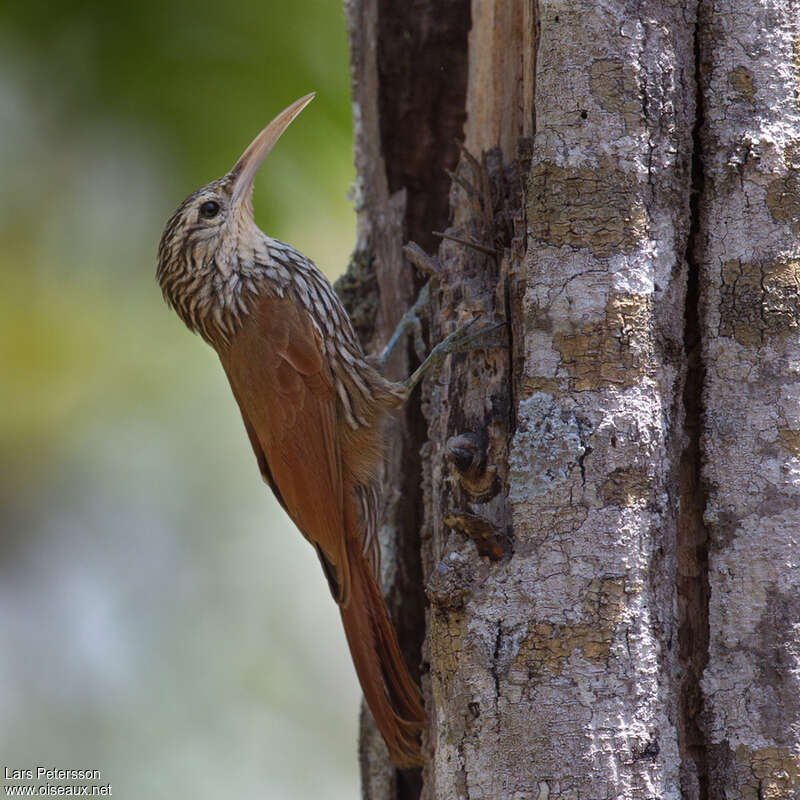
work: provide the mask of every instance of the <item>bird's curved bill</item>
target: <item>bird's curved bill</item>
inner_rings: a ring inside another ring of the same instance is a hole
[[[232,192],[232,199],[234,203],[240,202],[249,195],[257,171],[277,141],[291,123],[310,102],[315,97],[315,93],[310,93],[294,102],[279,114],[260,132],[234,166],[230,173],[234,178],[234,184]]]

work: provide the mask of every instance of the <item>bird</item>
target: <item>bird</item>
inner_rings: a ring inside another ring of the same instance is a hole
[[[389,411],[405,402],[406,390],[383,377],[366,358],[347,313],[323,273],[297,250],[260,232],[253,218],[252,189],[257,170],[287,127],[314,97],[311,93],[291,104],[263,129],[228,173],[189,195],[168,221],[159,245],[157,277],[166,300],[191,331],[197,332],[216,350],[229,381],[263,477],[289,516],[315,549],[339,609],[351,654],[368,705],[396,766],[407,768],[423,764],[420,735],[426,721],[420,692],[405,663],[379,587],[380,552],[377,531],[380,506],[379,466],[383,455],[383,421]]]
[[[449,352],[470,347],[470,322],[444,339],[405,382],[394,382],[383,376],[362,349],[348,314],[324,274],[298,250],[263,233],[254,222],[252,194],[255,175],[281,135],[315,96],[312,92],[289,105],[258,134],[229,172],[187,196],[167,222],[157,250],[157,279],[165,299],[190,330],[197,333],[217,352],[237,403],[262,476],[300,532],[314,547],[339,610],[351,655],[367,703],[394,763],[400,768],[416,768],[424,763],[421,735],[427,723],[421,692],[405,664],[380,588],[380,547],[378,536],[381,503],[380,470],[385,447],[384,425],[392,410],[402,405],[424,374],[441,363]]]

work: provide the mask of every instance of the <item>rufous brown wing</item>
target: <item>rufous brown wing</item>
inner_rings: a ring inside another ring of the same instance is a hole
[[[322,353],[320,337],[309,316],[289,300],[276,297],[260,298],[228,345],[218,350],[264,477],[301,532],[316,547],[340,610],[351,653],[367,702],[396,764],[409,768],[422,763],[419,738],[425,719],[419,690],[408,673],[373,570],[365,556],[353,489],[343,468],[335,388]]]

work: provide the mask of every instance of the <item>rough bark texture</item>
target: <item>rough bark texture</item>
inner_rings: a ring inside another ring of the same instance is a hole
[[[422,773],[396,773],[365,713],[361,749],[365,798],[483,798],[795,798],[800,796],[800,569],[796,547],[800,522],[800,349],[797,234],[800,230],[800,35],[797,7],[777,0],[724,5],[688,0],[661,3],[515,0],[393,3],[389,0],[349,0],[346,7],[353,60],[359,246],[342,289],[366,342],[382,345],[422,281],[402,255],[408,239],[422,244],[438,266],[428,327],[432,342],[474,316],[508,323],[498,347],[452,356],[438,379],[428,381],[394,426],[386,472],[385,585],[409,663],[420,671],[431,723],[427,741],[431,758]],[[413,365],[410,348],[391,367],[398,378]]]
[[[536,127],[518,231],[527,232],[527,246],[501,243],[503,271],[525,283],[524,295],[512,291],[508,305],[521,373],[514,396],[510,451],[490,454],[505,487],[505,517],[512,529],[511,556],[493,564],[479,557],[468,540],[439,523],[439,511],[446,506],[447,477],[436,474],[442,458],[432,458],[432,561],[460,571],[460,607],[453,607],[451,587],[433,593],[429,643],[438,746],[427,784],[434,797],[678,797],[679,780],[675,603],[677,467],[681,441],[680,386],[693,96],[682,88],[692,80],[692,29],[683,25],[679,7],[655,9],[641,16],[631,7],[572,2],[539,7],[520,50],[536,47],[534,93]],[[487,394],[486,378],[459,387],[456,362],[451,380],[431,401],[431,439],[442,442],[459,421],[448,409],[480,409]],[[451,285],[463,294],[464,271],[454,264]],[[517,142],[531,120],[521,118],[511,140]]]
[[[697,240],[696,257],[700,265],[705,379],[704,475],[708,489],[706,517],[709,529],[710,649],[703,682],[711,796],[748,799],[800,797],[800,440],[800,248],[797,241],[800,230],[800,9],[796,3],[752,2],[734,9],[705,1],[700,18],[700,71],[704,110],[701,145],[704,180],[700,206],[702,236]]]

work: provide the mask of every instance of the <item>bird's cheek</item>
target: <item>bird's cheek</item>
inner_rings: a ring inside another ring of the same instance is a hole
[[[225,237],[216,249],[214,256],[214,262],[218,271],[226,278],[230,277],[234,270],[236,261],[235,256],[235,243],[229,237]]]

